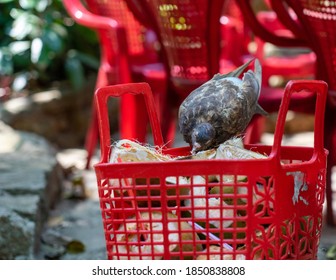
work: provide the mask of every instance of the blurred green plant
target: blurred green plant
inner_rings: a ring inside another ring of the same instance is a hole
[[[51,86],[54,81],[67,80],[71,82],[72,87],[76,90],[81,89],[87,80],[86,78],[90,71],[96,73],[99,65],[99,52],[97,36],[93,31],[77,24],[69,17],[63,6],[61,0],[0,0],[0,88],[6,86],[2,83],[7,83],[9,88],[13,91],[20,91],[24,89],[28,89],[45,88]]]
[[[336,260],[336,244],[335,244],[331,246],[328,250],[326,254],[327,259],[334,260]]]

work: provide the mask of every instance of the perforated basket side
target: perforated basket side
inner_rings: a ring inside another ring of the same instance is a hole
[[[187,259],[208,258],[231,259],[315,259],[321,230],[325,168],[314,161],[301,163],[299,158],[282,158],[292,167],[292,171],[304,175],[299,187],[295,173],[287,173],[279,169],[274,170],[271,160],[251,161],[205,161],[191,162],[187,161],[152,163],[127,163],[105,166],[106,172],[102,169],[103,178],[99,187],[99,192],[108,250],[109,259]],[[312,149],[302,147],[302,153],[306,154],[313,153]],[[140,248],[146,248],[146,252],[142,252]],[[286,147],[281,153],[286,154]]]
[[[109,163],[109,150],[105,146],[101,162],[95,166],[108,255],[109,259],[316,259],[322,223],[322,207],[324,196],[327,151],[323,149],[323,121],[326,92],[326,83],[316,81],[295,81],[287,86],[279,115],[273,146],[252,145],[245,148],[267,155],[265,159],[235,160],[172,160],[161,162],[135,162]],[[315,92],[317,97],[314,138],[314,148],[297,147],[281,147],[285,118],[291,94],[304,88]],[[161,150],[164,153],[176,156],[186,154],[187,148]],[[107,145],[108,132],[101,132]],[[104,92],[105,99],[108,91]]]

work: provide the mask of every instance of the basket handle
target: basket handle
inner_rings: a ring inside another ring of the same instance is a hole
[[[327,95],[328,87],[327,83],[321,80],[292,80],[287,83],[283,97],[281,103],[278,116],[274,136],[274,140],[272,149],[270,157],[276,157],[280,161],[280,150],[282,139],[284,132],[286,117],[289,107],[291,96],[294,93],[299,93],[304,90],[306,91],[310,91],[316,94],[315,114],[314,129],[314,153],[324,153],[324,120],[326,100]]]
[[[163,139],[159,121],[157,113],[155,108],[155,104],[151,89],[148,83],[128,83],[124,84],[114,85],[102,87],[97,89],[95,93],[95,100],[97,108],[99,130],[101,143],[101,150],[102,162],[108,162],[108,159],[111,148],[110,123],[109,123],[107,103],[109,97],[120,97],[125,94],[133,94],[135,95],[140,94],[144,97],[147,111],[148,112],[150,124],[152,129],[154,144],[158,146],[163,146]]]

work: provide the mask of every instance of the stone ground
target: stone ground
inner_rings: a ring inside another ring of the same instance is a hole
[[[63,185],[63,171],[56,159],[56,152],[49,143],[37,135],[25,132],[18,132],[0,122],[0,259],[32,258],[34,254],[39,250],[39,241],[43,230],[43,226],[47,219],[50,209],[56,206],[61,196]]]
[[[57,157],[61,165],[66,169],[73,169],[80,173],[78,177],[74,176],[67,178],[64,183],[64,194],[63,198],[56,208],[51,213],[46,229],[42,238],[42,250],[40,258],[57,259],[84,259],[93,260],[106,259],[105,248],[105,244],[97,191],[95,174],[93,169],[85,170],[85,151],[81,149],[72,149],[59,152]],[[324,226],[322,233],[320,249],[318,259],[325,259],[326,250],[336,243],[336,228]],[[288,145],[312,145],[312,132],[305,132],[284,139]],[[268,144],[272,143],[272,134],[264,134],[263,141]],[[94,164],[99,160],[97,155],[92,162]],[[83,196],[83,185],[85,188],[85,199],[81,199]],[[83,178],[82,182],[80,178]]]

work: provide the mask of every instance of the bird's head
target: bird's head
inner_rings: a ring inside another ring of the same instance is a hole
[[[191,136],[192,144],[192,154],[194,154],[199,151],[205,150],[209,148],[214,144],[215,138],[215,130],[213,126],[211,124],[207,123],[203,123],[196,125],[192,132]]]

